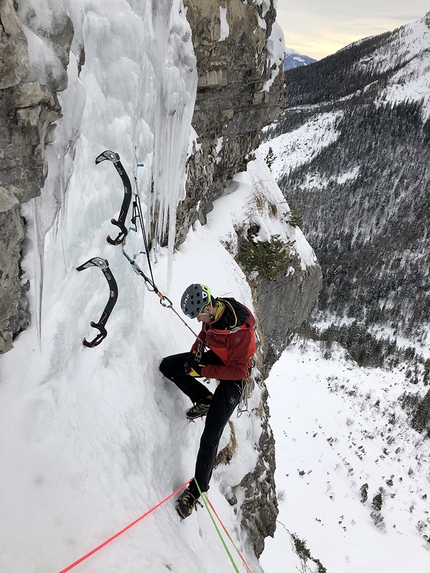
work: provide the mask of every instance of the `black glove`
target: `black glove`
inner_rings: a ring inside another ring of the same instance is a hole
[[[190,375],[193,376],[201,376],[201,368],[204,366],[198,362],[200,361],[197,358],[196,353],[192,352],[186,357],[184,364],[185,372]]]

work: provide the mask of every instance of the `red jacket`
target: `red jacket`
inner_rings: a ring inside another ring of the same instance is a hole
[[[211,365],[201,368],[202,375],[208,378],[213,378],[221,380],[241,380],[246,377],[248,370],[248,360],[256,350],[254,331],[255,320],[249,309],[232,298],[218,299],[224,306],[221,316],[210,324],[202,323],[202,329],[191,350],[198,350],[199,340],[220,357],[225,365]]]

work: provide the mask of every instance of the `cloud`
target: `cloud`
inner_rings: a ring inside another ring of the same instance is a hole
[[[320,59],[334,52],[355,41],[392,30],[406,23],[415,21],[423,17],[429,9],[428,0],[409,0],[407,9],[405,10],[404,0],[362,0],[358,3],[345,6],[344,0],[290,0],[278,0],[277,8],[278,22],[284,30],[286,45],[314,58]]]

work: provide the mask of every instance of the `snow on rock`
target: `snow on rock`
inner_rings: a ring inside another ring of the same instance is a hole
[[[248,224],[254,222],[258,223],[260,230],[256,240],[268,241],[271,237],[278,235],[283,241],[294,241],[294,249],[299,256],[302,268],[315,265],[317,261],[313,250],[304,237],[300,229],[286,223],[290,210],[280,190],[271,173],[259,152],[257,152],[255,160],[248,163],[247,171],[234,176],[233,181],[226,191],[225,195],[216,202],[215,209],[208,217],[208,221],[216,230],[218,236],[226,242],[233,239],[236,234],[235,227],[242,225],[244,221]],[[256,197],[259,193],[263,193],[266,203],[266,210],[256,209],[255,205]],[[269,213],[269,205],[276,206],[277,216],[275,217]],[[219,215],[223,212],[224,216]]]
[[[275,21],[272,26],[271,34],[267,40],[267,48],[268,66],[272,71],[270,79],[266,81],[262,89],[264,91],[269,91],[270,88],[277,76],[283,68],[283,63],[285,55],[285,44],[283,31],[279,24]]]
[[[270,140],[266,141],[260,146],[259,150],[265,158],[271,147],[273,151],[274,159],[271,170],[276,181],[284,174],[293,168],[309,162],[320,153],[322,149],[328,146],[335,141],[339,136],[336,126],[338,120],[342,117],[342,113],[338,111],[337,112],[321,113],[314,117],[311,121],[288,133],[282,134]]]
[[[219,41],[224,41],[229,35],[229,25],[227,19],[227,8],[221,7],[221,5],[219,9],[220,11],[220,36]]]

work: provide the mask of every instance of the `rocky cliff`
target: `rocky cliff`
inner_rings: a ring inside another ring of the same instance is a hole
[[[198,76],[198,87],[193,119],[193,126],[196,132],[196,147],[188,162],[187,196],[178,209],[177,244],[185,238],[189,226],[197,220],[204,224],[214,200],[221,195],[236,173],[245,170],[254,150],[260,145],[262,129],[278,118],[285,104],[284,80],[281,61],[276,62],[274,55],[280,42],[283,46],[282,32],[276,26],[276,13],[272,2],[244,2],[236,0],[224,4],[210,0],[186,0],[187,14],[193,33],[193,45],[197,60]],[[261,334],[264,339],[262,369],[267,373],[293,333],[308,315],[319,291],[321,278],[319,266],[314,266],[285,278],[286,269],[293,263],[300,270],[300,261],[298,255],[290,254],[283,260],[277,276],[270,279],[261,276],[253,283],[255,302],[260,320]],[[280,304],[284,312],[279,313]]]
[[[234,0],[229,2],[186,0],[187,17],[193,32],[193,45],[197,60],[198,86],[193,119],[193,126],[197,134],[196,147],[188,162],[187,197],[177,211],[178,223],[177,242],[181,243],[190,225],[198,219],[203,225],[214,200],[221,195],[235,173],[245,170],[251,154],[259,146],[261,129],[273,121],[280,115],[284,101],[283,74],[278,72],[269,90],[266,86],[274,73],[279,71],[279,62],[272,62],[268,48],[271,42],[283,43],[282,34],[273,28],[276,16],[272,2],[257,3]]]
[[[2,0],[0,6],[0,93],[0,198],[0,353],[10,350],[13,338],[28,325],[30,320],[26,295],[28,285],[20,280],[20,264],[22,245],[25,235],[25,226],[20,214],[20,204],[28,201],[39,194],[46,175],[45,150],[48,129],[52,122],[60,117],[60,109],[54,92],[47,86],[31,80],[27,45],[27,41],[13,4],[12,0]]]
[[[285,103],[284,81],[281,61],[275,62],[274,53],[283,38],[275,22],[276,14],[272,2],[243,2],[239,0],[222,3],[211,0],[186,0],[187,14],[193,33],[193,45],[197,60],[198,84],[193,120],[193,127],[196,133],[196,147],[188,161],[187,196],[178,209],[177,244],[185,238],[189,226],[197,220],[204,224],[214,201],[221,195],[236,173],[245,170],[253,151],[260,145],[262,128],[271,123],[279,116]],[[288,342],[289,338],[308,315],[315,301],[321,285],[321,271],[317,264],[302,269],[300,257],[293,249],[279,256],[279,267],[274,275],[267,278],[262,274],[250,280],[254,294],[254,301],[259,319],[259,330],[261,341],[259,363],[261,373],[265,376]],[[266,418],[266,412],[259,447],[260,459],[254,471],[246,476],[240,484],[245,489],[245,499],[242,505],[243,525],[248,530],[256,555],[260,555],[264,547],[264,538],[274,533],[277,513],[276,490],[274,480],[275,460],[274,440]],[[238,229],[234,242],[253,244],[248,223]],[[287,269],[295,266],[298,272],[287,275]],[[233,253],[240,264],[241,258],[237,248]],[[256,196],[263,183],[256,181]]]

